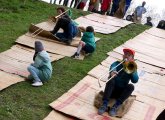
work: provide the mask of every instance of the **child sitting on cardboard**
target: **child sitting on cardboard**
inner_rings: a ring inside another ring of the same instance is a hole
[[[96,47],[95,39],[94,34],[94,28],[91,26],[86,27],[86,30],[83,30],[86,32],[84,32],[80,42],[79,43],[77,50],[73,57],[78,58],[79,58],[81,50],[82,52],[82,50],[86,53],[84,54],[93,53],[95,51]]]

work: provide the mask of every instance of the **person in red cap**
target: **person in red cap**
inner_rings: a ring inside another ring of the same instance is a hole
[[[115,104],[110,108],[109,115],[114,117],[115,116],[117,115],[117,111],[121,104],[131,95],[134,90],[134,85],[129,83],[131,81],[133,83],[137,83],[139,78],[136,69],[130,73],[126,72],[126,70],[121,68],[124,68],[125,63],[131,62],[135,60],[134,59],[135,51],[131,49],[125,48],[127,49],[123,49],[124,54],[123,57],[123,63],[122,65],[120,61],[115,61],[115,62],[111,64],[110,68],[109,77],[107,78],[113,78],[107,82],[105,88],[103,97],[103,101],[102,105],[98,110],[98,114],[101,115],[105,112],[107,111],[108,105],[110,98],[115,98],[116,100]]]

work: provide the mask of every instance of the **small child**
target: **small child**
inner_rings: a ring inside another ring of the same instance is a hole
[[[42,86],[43,84],[42,82],[46,81],[50,79],[52,74],[52,68],[50,59],[49,54],[45,51],[43,46],[41,42],[39,41],[35,41],[35,53],[33,57],[33,59],[34,63],[33,63],[27,68],[30,73],[30,76],[29,74],[28,79],[33,80],[33,82],[32,86]]]
[[[85,53],[85,54],[92,53],[95,51],[96,46],[94,34],[94,28],[92,26],[88,26],[86,29],[86,31],[84,32],[80,42],[79,43],[76,53],[74,55],[75,58],[79,58],[79,56],[82,49]]]

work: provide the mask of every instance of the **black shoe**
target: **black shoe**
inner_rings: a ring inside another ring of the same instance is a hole
[[[70,45],[72,41],[73,40],[68,40],[64,41],[67,45]]]
[[[79,58],[79,54],[77,52],[71,57],[75,58]]]

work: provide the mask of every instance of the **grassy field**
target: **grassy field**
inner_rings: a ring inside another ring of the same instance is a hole
[[[77,82],[87,75],[87,72],[97,65],[103,60],[107,57],[106,53],[121,45],[126,41],[134,37],[149,27],[146,26],[133,24],[124,28],[113,34],[108,35],[96,34],[96,36],[102,38],[97,44],[97,48],[96,52],[92,55],[86,58],[82,61],[76,60],[66,57],[63,59],[53,63],[53,75],[50,81],[43,86],[38,88],[32,87],[29,82],[22,82],[9,87],[1,91],[0,92],[0,120],[40,120],[46,117],[51,110],[48,104],[50,103],[59,97],[64,93],[74,86]],[[26,0],[25,5],[23,0],[0,0],[0,48],[0,52],[4,51],[10,48],[14,43],[17,38],[28,31],[28,26],[29,28],[30,23],[38,23],[47,20],[48,17],[54,15],[55,11],[56,5],[50,5],[46,3],[33,0]],[[72,10],[74,19],[83,15],[89,14],[89,12],[84,12],[74,9]]]

